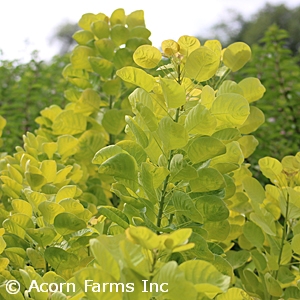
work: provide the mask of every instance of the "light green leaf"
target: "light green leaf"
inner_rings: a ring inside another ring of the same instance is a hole
[[[126,19],[126,23],[130,29],[139,26],[143,26],[145,27],[144,15],[144,11],[142,10],[136,10],[128,15]]]
[[[239,94],[243,96],[243,91],[241,87],[235,82],[230,80],[225,80],[219,88],[217,92],[217,94],[218,96],[222,94],[230,93],[234,93]]]
[[[249,103],[256,101],[262,98],[266,90],[264,86],[263,86],[258,78],[248,77],[238,83],[238,85],[243,91],[243,95]]]
[[[50,183],[54,181],[56,176],[57,170],[57,166],[56,161],[52,160],[45,160],[41,162],[40,170],[42,171],[43,175],[46,179],[47,183]]]
[[[178,82],[172,79],[160,78],[159,82],[161,86],[166,103],[169,109],[170,108],[177,108],[185,104],[186,102],[186,93],[184,88],[182,85],[178,84]]]
[[[224,128],[226,129],[222,129],[214,133],[212,136],[213,137],[225,142],[229,142],[240,139],[241,137],[240,131],[235,128]]]
[[[130,227],[125,231],[126,235],[127,238],[132,242],[141,245],[143,248],[151,250],[157,248],[159,249],[162,245],[163,240],[157,235],[147,227]]]
[[[158,123],[155,115],[151,109],[141,103],[137,103],[136,106],[137,109],[144,121],[146,125],[151,132],[156,131],[158,127]]]
[[[188,148],[188,155],[192,162],[195,163],[202,162],[212,158],[223,154],[226,152],[226,148],[224,144],[222,142],[215,138],[209,137],[198,137],[192,141]]]
[[[123,25],[119,24],[117,24],[112,27],[110,32],[111,38],[116,45],[117,46],[123,45],[124,43],[125,45],[128,40],[130,35],[128,28]]]
[[[123,140],[119,142],[114,145],[123,149],[123,150],[127,152],[133,157],[134,157],[138,165],[142,164],[141,163],[146,161],[147,157],[147,155],[143,148],[137,143],[133,141],[127,140]]]
[[[119,179],[124,179],[125,181],[129,180],[130,181],[136,182],[137,180],[137,164],[134,158],[130,155],[126,153],[119,153],[112,157],[111,157],[101,164],[101,165],[98,170],[100,174],[110,175],[115,177]]]
[[[105,78],[109,78],[111,75],[114,67],[113,63],[106,59],[98,57],[89,57],[88,59],[90,64],[93,71],[97,73],[101,76]]]
[[[64,199],[69,198],[74,198],[80,196],[80,194],[83,192],[75,185],[67,185],[63,187],[57,192],[55,200],[57,203]]]
[[[150,45],[143,45],[139,47],[138,47],[134,53],[133,55],[133,59],[137,65],[141,66],[142,68],[151,69],[157,66],[160,61],[162,56],[160,51],[157,48]]]
[[[124,111],[117,109],[112,109],[105,112],[103,117],[102,122],[103,127],[107,130],[108,133],[115,135],[117,135],[122,132],[123,129],[126,124],[125,119],[125,115],[126,115],[125,111]]]
[[[243,227],[243,233],[246,238],[251,244],[257,248],[262,248],[265,240],[265,237],[263,232],[259,226],[252,222],[246,222],[244,226]]]
[[[185,120],[185,127],[188,132],[192,134],[198,134],[209,135],[213,134],[217,125],[217,121],[214,115],[212,115],[208,109],[204,106],[200,104],[198,104],[190,110]]]
[[[223,63],[233,72],[235,72],[242,68],[250,59],[251,57],[251,51],[250,47],[246,44],[242,42],[237,42],[228,46],[225,50],[223,56]]]
[[[234,251],[235,250],[231,250],[227,252],[226,253],[226,258],[233,268],[234,269],[236,269],[240,267],[245,265],[250,258],[250,254],[248,251],[244,250]]]
[[[181,214],[188,217],[192,220],[198,223],[203,223],[203,218],[202,214],[196,207],[194,203],[190,197],[185,193],[180,191],[174,191],[172,198],[172,205],[174,206],[176,214]]]
[[[76,153],[77,149],[78,141],[79,140],[74,137],[70,135],[62,135],[58,137],[57,144],[57,151],[61,156],[62,160],[63,160],[72,155]]]
[[[85,30],[80,30],[76,32],[75,32],[72,37],[77,43],[81,45],[85,45],[90,41],[94,39],[94,34],[93,36],[92,32]]]
[[[218,222],[212,221],[208,221],[204,223],[203,229],[205,229],[208,233],[208,239],[212,239],[214,240],[221,241],[226,240],[230,232],[230,225],[227,219],[222,221],[216,221]]]
[[[268,156],[260,159],[259,158],[258,164],[259,162],[260,169],[264,176],[265,176],[273,181],[276,180],[278,180],[283,169],[282,164],[276,159]]]
[[[243,134],[248,134],[257,130],[265,121],[264,113],[258,108],[254,106],[251,106],[250,109],[250,113],[245,122],[239,127],[239,131]]]
[[[188,56],[195,50],[200,47],[200,42],[197,38],[190,36],[186,35],[182,35],[178,40],[178,43],[180,47],[179,52],[184,55]]]
[[[153,172],[155,168],[152,164],[146,162],[141,164],[141,170],[139,178],[140,182],[141,186],[142,185],[145,192],[149,200],[154,204],[156,204],[158,200],[158,196],[154,187],[154,176]]]
[[[116,73],[121,79],[125,81],[136,85],[142,88],[148,92],[150,92],[153,88],[155,84],[155,80],[154,77],[148,74],[144,71],[140,69],[133,67],[127,66],[129,67],[124,67],[116,72]]]
[[[182,300],[182,291],[184,290],[185,297],[190,300],[194,300],[198,299],[197,297],[197,293],[196,289],[192,283],[184,278],[184,272],[179,269],[177,263],[174,261],[170,261],[163,265],[160,269],[156,276],[154,277],[153,282],[157,282],[160,285],[168,282],[168,293],[162,293],[163,297],[168,299],[177,300]]]
[[[13,199],[12,202],[12,206],[15,212],[20,213],[22,213],[30,217],[32,217],[32,207],[27,201],[19,199]]]
[[[87,14],[83,14],[78,23],[78,24],[82,29],[90,31],[91,29],[90,30],[91,23],[97,21],[98,19],[97,15],[96,15],[92,13],[85,13]]]
[[[212,222],[217,222],[225,220],[229,217],[229,211],[224,202],[219,197],[211,195],[207,195],[209,196],[204,196],[196,198],[195,201],[195,205],[198,211],[203,215],[204,219],[205,219]]]
[[[94,43],[94,44],[102,57],[108,60],[112,60],[114,55],[115,44],[114,43],[111,39],[107,38],[102,38],[104,39],[96,40]]]
[[[268,273],[267,272],[264,276],[267,289],[268,293],[273,296],[278,297],[282,296],[283,292],[282,288],[280,286],[279,282],[273,277]]]
[[[67,235],[73,233],[82,229],[86,228],[86,222],[79,218],[75,215],[71,213],[65,212],[58,214],[54,219],[54,226],[57,232],[62,235]]]
[[[138,107],[138,105],[141,105],[140,108],[145,107],[149,108],[152,113],[154,109],[152,94],[149,93],[144,90],[145,89],[140,88],[136,88],[129,96],[128,98],[130,103],[131,104],[133,113],[137,114],[139,112]]]
[[[189,165],[187,163],[183,158],[183,154],[175,154],[172,158],[170,166],[170,170],[171,174],[170,178],[170,182],[176,182],[182,180],[188,180],[196,178],[198,175],[196,169]]]
[[[35,229],[31,228],[26,229],[26,233],[35,241],[42,247],[45,247],[53,243],[54,240],[57,235],[57,234],[53,228],[45,227]]]
[[[263,203],[263,202],[265,198],[265,192],[261,184],[254,178],[250,177],[246,177],[243,181],[243,186],[244,188],[251,200],[257,203]]]
[[[230,277],[222,274],[211,264],[209,262],[200,260],[194,260],[190,261],[183,262],[179,267],[179,269],[184,272],[186,280],[192,282],[198,290],[202,287],[202,292],[206,293],[210,297],[214,297],[218,293],[222,292],[226,292],[229,287],[230,283]],[[212,295],[208,292],[212,287],[216,287],[218,290],[218,292],[212,292]]]
[[[165,148],[169,150],[180,148],[184,147],[187,144],[188,140],[188,134],[185,128],[181,125],[175,122],[169,117],[163,117],[159,123],[158,132],[158,134]]]
[[[126,117],[125,115],[125,120],[129,127],[133,133],[137,141],[143,148],[147,148],[148,144],[148,139],[146,134],[145,133],[138,124],[132,117],[127,115]]]
[[[115,280],[114,282],[118,281],[120,278],[120,271],[118,263],[110,252],[101,241],[102,240],[95,239],[91,239],[90,241],[90,245],[92,253],[96,260],[98,265],[106,272],[112,276]]]
[[[291,243],[292,249],[295,253],[300,254],[300,234],[298,234],[294,236]]]
[[[242,137],[238,140],[238,141],[240,145],[241,149],[243,153],[244,158],[247,158],[253,154],[257,147],[259,143],[257,139],[252,135],[247,135]]]
[[[86,118],[83,114],[79,113],[74,113],[74,112],[70,110],[66,110],[66,111],[61,112],[55,119],[52,126],[53,132],[56,135],[62,135],[67,134],[74,135],[80,133],[81,133],[86,130],[87,122]]]
[[[76,69],[85,69],[89,71],[93,71],[92,70],[88,57],[93,56],[95,56],[95,50],[89,47],[80,45],[81,46],[78,46],[73,50],[71,54],[70,59],[72,66]]]
[[[225,94],[218,95],[213,103],[211,108],[211,112],[220,122],[220,124],[230,124],[234,126],[243,124],[246,120],[250,112],[249,104],[247,100],[242,96],[238,94],[230,93]]]
[[[126,17],[124,9],[120,8],[121,9],[116,9],[111,15],[110,20],[111,26],[113,26],[117,24],[120,24],[125,25]]]
[[[96,130],[87,130],[82,134],[78,140],[78,145],[79,149],[74,157],[79,160],[90,163],[94,156],[97,151],[105,146],[107,143],[103,133]]]
[[[107,22],[106,21],[98,20],[100,21],[93,22],[91,25],[91,29],[92,31],[98,39],[107,38],[109,37],[109,26]]]
[[[252,300],[253,298],[248,295],[244,290],[239,288],[233,287],[234,288],[230,288],[226,293],[218,295],[216,299],[217,300]]]
[[[39,209],[43,215],[44,221],[50,224],[53,224],[54,220],[55,217],[59,214],[65,211],[65,210],[60,204],[53,202],[47,201],[45,201],[41,203],[40,202]]]
[[[130,192],[128,188],[127,188],[122,184],[118,183],[114,183],[111,187],[111,191],[117,195],[120,199],[126,203],[130,204],[135,207],[137,208],[141,208],[145,207],[145,204],[142,202],[135,196],[131,193]]]
[[[110,220],[114,222],[120,226],[125,229],[129,227],[129,221],[126,215],[118,209],[113,207],[107,206],[101,206],[98,210],[99,214],[101,214],[105,216]]]
[[[99,150],[95,155],[92,161],[93,164],[101,164],[107,160],[108,159],[120,153],[125,153],[122,149],[122,148],[117,145],[110,145]]]
[[[190,181],[190,186],[192,191],[195,192],[206,192],[218,190],[224,188],[225,188],[225,182],[224,178],[221,174],[220,172],[215,169],[211,168],[203,168],[198,170],[198,176],[197,178]]]
[[[201,97],[201,104],[205,106],[208,109],[210,109],[213,102],[215,98],[215,92],[213,88],[208,85],[205,85],[202,90]]]
[[[208,80],[215,75],[220,63],[220,57],[214,52],[210,49],[206,47],[201,46],[194,50],[187,58],[185,66],[185,76],[198,81],[201,82]]]
[[[229,168],[233,167],[235,166],[231,164],[241,164],[244,160],[243,154],[240,147],[239,143],[235,141],[226,144],[226,153],[213,158],[212,159],[210,166],[217,168],[217,164],[229,164],[230,162]]]
[[[275,236],[276,234],[276,227],[274,222],[274,218],[269,212],[265,211],[263,213],[261,212],[250,213],[250,219],[266,233],[272,236]]]
[[[77,256],[62,249],[57,247],[47,247],[44,253],[45,258],[50,265],[55,269],[61,268],[62,269],[73,269],[79,262]]]

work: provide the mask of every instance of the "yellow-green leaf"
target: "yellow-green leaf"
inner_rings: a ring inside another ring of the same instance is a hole
[[[162,56],[160,52],[157,48],[150,45],[143,45],[139,47],[138,47],[134,53],[133,56],[135,63],[143,68],[151,69],[157,66],[160,61]]]
[[[215,138],[209,137],[199,137],[195,139],[194,139],[190,145],[189,146],[188,151],[188,155],[192,162],[195,163],[202,162],[215,157],[223,154],[227,151],[225,146],[222,142]]]
[[[237,42],[228,46],[225,50],[223,56],[223,61],[226,66],[233,72],[235,72],[242,68],[250,59],[251,57],[251,51],[250,47],[246,44],[242,42]]]
[[[184,35],[185,36],[181,36],[178,40],[178,43],[180,47],[179,50],[180,53],[187,56],[191,53],[196,49],[200,47],[200,41],[196,38],[192,36]]]
[[[260,159],[259,158],[258,164],[259,162],[260,169],[264,176],[265,176],[273,181],[274,180],[278,180],[279,177],[283,169],[282,165],[277,159],[270,157],[265,157]]]
[[[163,92],[164,97],[168,107],[171,108],[177,108],[185,104],[186,102],[186,95],[184,87],[176,82],[175,80],[162,78],[159,81],[160,84]]]
[[[52,126],[54,135],[59,135],[68,134],[72,135],[76,134],[81,133],[86,130],[87,122],[86,118],[83,114],[79,113],[74,113],[74,112],[70,110],[66,110],[66,111],[61,112],[55,119]]]
[[[140,69],[133,67],[128,66],[121,69],[116,72],[116,73],[121,79],[125,81],[136,85],[144,89],[148,92],[150,92],[153,88],[155,84],[155,80],[154,77],[148,74],[144,71]]]
[[[92,70],[89,60],[88,61],[89,56],[95,56],[95,52],[94,49],[90,48],[91,47],[83,46],[82,45],[77,47],[72,51],[70,58],[71,63],[75,69],[85,69],[89,71],[93,71]]]
[[[158,132],[158,134],[163,144],[166,149],[170,150],[183,147],[187,144],[188,140],[188,133],[187,131],[182,125],[175,122],[169,117],[163,117],[159,123]]]
[[[250,113],[250,109],[248,101],[242,96],[238,94],[230,93],[222,94],[217,97],[213,103],[211,109],[212,114],[216,116],[216,117],[220,122],[222,124],[240,125],[244,123]]]
[[[201,46],[190,54],[187,59],[185,67],[185,75],[190,78],[202,82],[208,80],[215,75],[220,63],[220,58],[210,49],[206,47]]]
[[[243,95],[249,103],[256,101],[262,98],[266,90],[264,86],[263,86],[258,78],[248,77],[238,83],[238,87],[239,85],[241,87],[243,91]]]
[[[99,21],[93,22],[91,25],[91,29],[92,31],[98,39],[107,38],[109,37],[109,26],[107,22],[100,20]]]
[[[111,14],[110,21],[112,27],[117,24],[121,24],[124,25],[126,20],[125,12],[124,9],[120,8],[121,9],[117,9]]]
[[[80,31],[75,32],[72,37],[77,43],[81,45],[85,45],[90,41],[94,39],[94,36],[92,32],[85,30],[78,30]]]

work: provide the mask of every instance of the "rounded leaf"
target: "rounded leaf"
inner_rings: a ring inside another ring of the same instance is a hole
[[[214,76],[219,67],[220,61],[220,57],[214,52],[210,49],[206,47],[200,47],[192,52],[188,57],[186,62],[185,69],[186,73],[185,75],[190,78],[202,82],[208,80]]]
[[[237,42],[228,46],[225,50],[223,56],[223,61],[225,65],[226,66],[233,72],[235,72],[242,68],[250,59],[251,57],[251,51],[250,47],[246,44],[242,42]]]
[[[135,63],[143,68],[151,69],[157,66],[160,61],[162,56],[160,51],[157,48],[150,45],[143,45],[139,47],[138,47],[134,53],[133,56]]]
[[[238,94],[232,93],[225,93],[227,94],[222,94],[217,97],[213,103],[211,109],[212,114],[216,116],[217,119],[223,123],[228,124],[235,125],[240,125],[244,123],[250,113],[249,103],[244,97]]]
[[[64,212],[57,215],[54,220],[54,226],[57,232],[62,235],[67,235],[73,233],[82,229],[86,228],[86,223],[75,215],[71,213],[65,212]]]

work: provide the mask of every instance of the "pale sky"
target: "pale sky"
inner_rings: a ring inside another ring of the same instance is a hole
[[[146,27],[152,32],[150,39],[155,47],[159,47],[162,41],[166,39],[172,39],[176,40],[183,35],[203,35],[207,36],[208,29],[219,21],[226,19],[227,9],[233,9],[239,11],[245,16],[249,16],[264,6],[266,2],[273,4],[279,4],[283,3],[292,8],[300,5],[300,0],[271,0],[267,1],[259,0],[252,0],[248,1],[244,0],[176,0],[172,1],[164,0],[148,0],[144,1],[132,0],[54,0],[50,1],[32,0],[14,0],[6,1],[2,0],[0,12],[0,49],[4,54],[0,55],[0,59],[22,59],[27,60],[33,50],[39,50],[39,57],[42,59],[48,59],[58,52],[57,46],[49,44],[49,40],[57,26],[66,21],[74,22],[78,22],[81,16],[86,13],[105,13],[108,17],[116,8],[124,8],[127,15],[133,11],[143,9],[145,14]],[[209,38],[213,39],[215,37],[210,34]]]

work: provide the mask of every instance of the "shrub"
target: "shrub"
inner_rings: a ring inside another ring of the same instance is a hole
[[[75,86],[65,91],[65,96],[71,102],[63,108],[53,105],[43,110],[37,120],[40,127],[34,134],[29,132],[24,136],[24,143],[12,156],[6,155],[0,160],[1,200],[0,214],[2,223],[0,242],[2,284],[0,288],[0,295],[8,299],[80,299],[143,299],[242,299],[275,299],[297,297],[299,290],[295,282],[299,275],[297,264],[297,203],[299,179],[299,155],[286,158],[281,162],[269,157],[260,160],[261,170],[274,184],[265,190],[253,176],[244,160],[253,153],[258,142],[252,134],[264,121],[263,112],[251,104],[263,96],[265,89],[257,78],[248,77],[237,83],[226,78],[229,73],[239,71],[249,60],[252,52],[245,43],[234,43],[223,49],[219,41],[207,40],[202,47],[200,41],[190,36],[181,36],[178,41],[168,40],[162,42],[162,52],[151,45],[142,10],[126,16],[124,10],[118,8],[109,18],[103,14],[84,14],[79,22],[81,30],[73,35],[79,44],[74,50],[62,75]],[[18,280],[21,290],[14,295],[8,295],[8,280]]]

